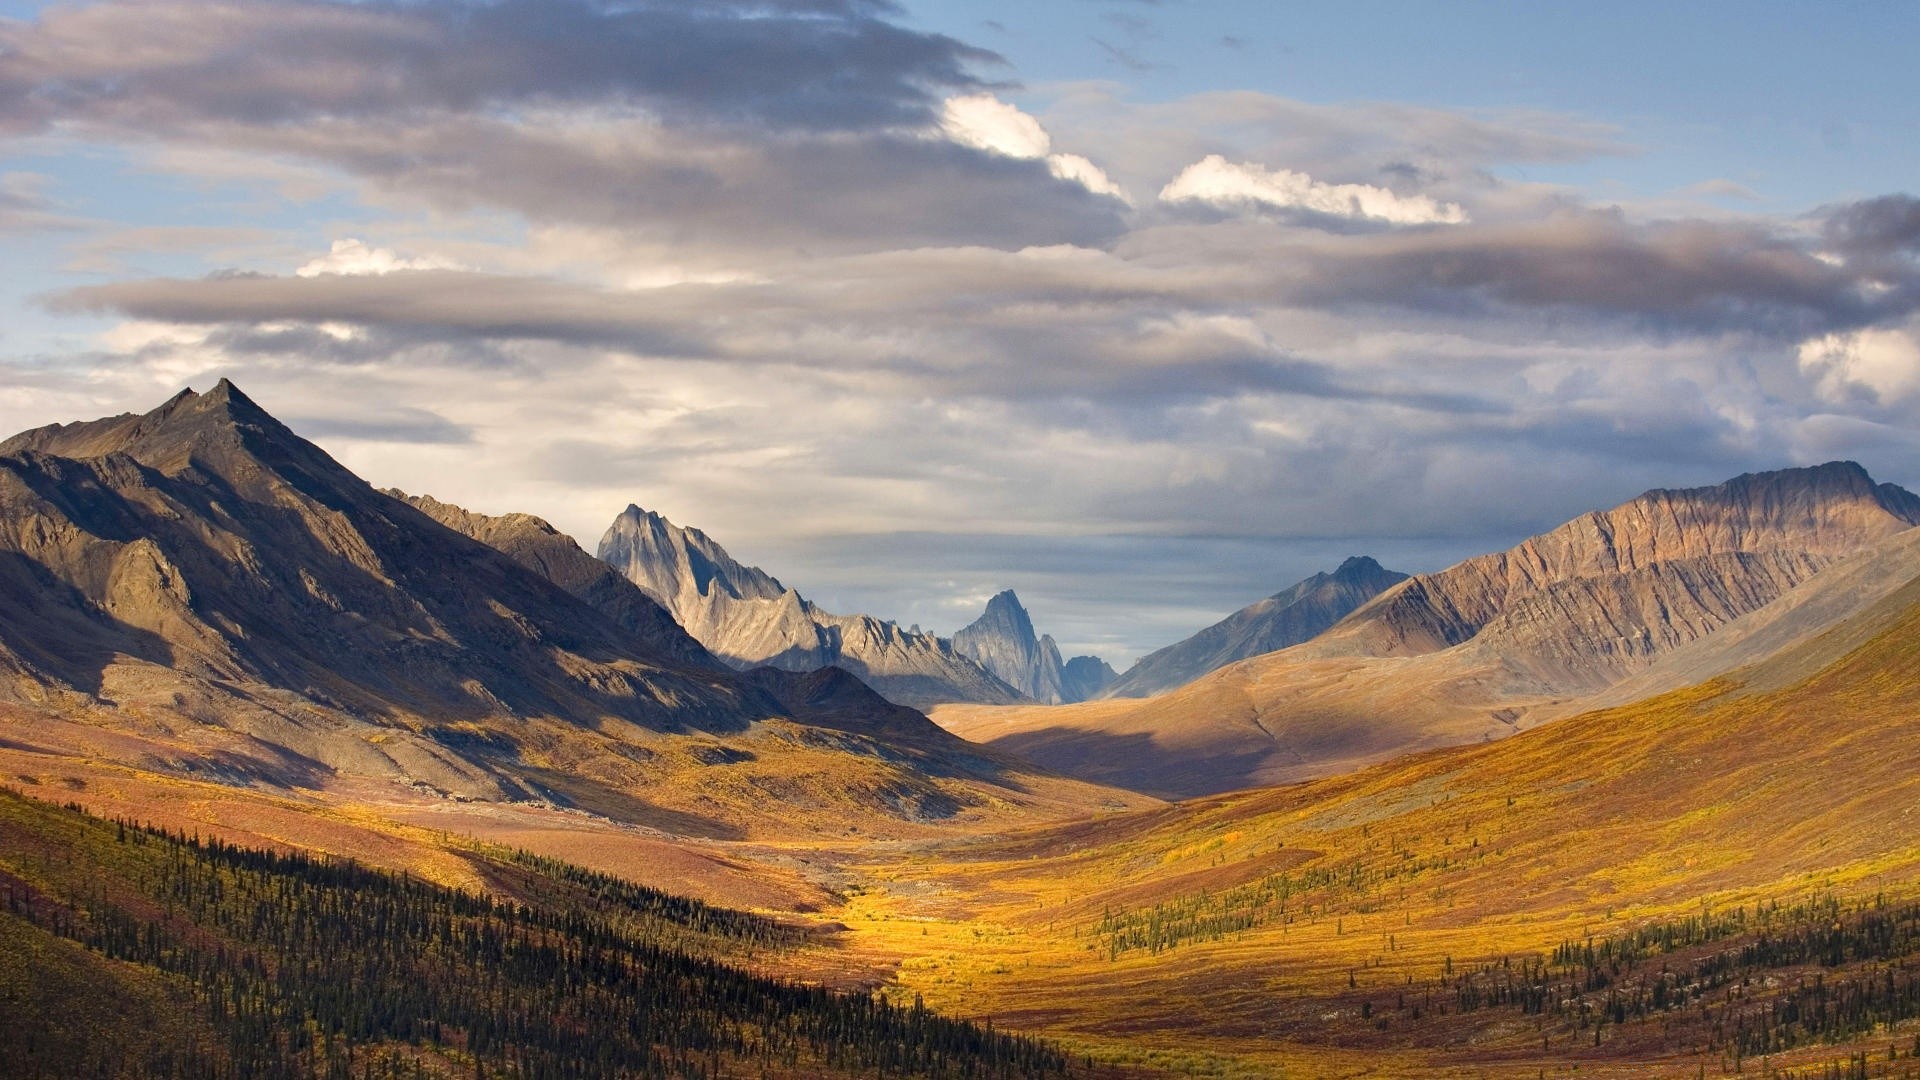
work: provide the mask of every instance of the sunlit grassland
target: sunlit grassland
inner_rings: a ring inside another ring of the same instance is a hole
[[[857,947],[901,958],[897,990],[943,1010],[1051,1033],[1087,1051],[1123,1058],[1156,1050],[1188,1056],[1161,1062],[1203,1072],[1279,1069],[1301,1075],[1550,1072],[1684,1075],[1733,1067],[1732,1057],[1698,1032],[1570,1024],[1499,1010],[1459,1011],[1449,982],[1488,965],[1512,967],[1551,956],[1556,947],[1691,917],[1829,897],[1852,903],[1920,893],[1920,627],[1910,618],[1818,675],[1788,689],[1750,694],[1728,681],[1562,722],[1500,743],[1430,754],[1315,784],[1201,800],[1175,808],[869,861],[870,888],[842,912]],[[1743,1070],[1814,1066],[1843,1059],[1857,1044],[1875,1049],[1874,1076],[1911,1069],[1912,1020],[1742,1064]]]

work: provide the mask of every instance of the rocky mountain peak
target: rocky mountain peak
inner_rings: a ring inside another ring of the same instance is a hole
[[[665,607],[688,632],[725,663],[741,669],[763,664],[802,673],[830,666],[844,667],[893,701],[918,706],[950,701],[1009,703],[1020,697],[1013,689],[958,653],[943,639],[861,615],[837,615],[823,610],[761,569],[739,563],[700,529],[675,525],[665,517],[632,504],[618,516],[599,542],[598,557]]]
[[[988,671],[1031,698],[1044,703],[1055,704],[1084,700],[1104,688],[1107,678],[1102,677],[1102,669],[1110,673],[1105,664],[1092,657],[1081,658],[1073,678],[1069,679],[1057,645],[1051,635],[1036,635],[1031,618],[1012,589],[1005,589],[990,598],[981,617],[954,634],[953,649],[973,659]]]

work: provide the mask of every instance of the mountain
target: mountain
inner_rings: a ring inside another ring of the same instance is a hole
[[[840,616],[822,610],[757,567],[741,565],[701,530],[675,525],[662,516],[631,504],[613,523],[599,541],[598,556],[671,612],[675,619],[717,657],[736,668],[767,666],[803,672],[836,665],[856,675],[894,703],[922,706],[947,701],[1010,703],[1020,700],[1020,693],[974,663],[941,638],[863,615]]]
[[[727,836],[763,829],[843,831],[849,813],[879,828],[912,831],[952,822],[1100,806],[1108,794],[1048,777],[1004,755],[969,746],[841,673],[736,672],[718,663],[649,600],[536,518],[480,516],[422,500],[435,516],[371,487],[224,381],[203,395],[187,390],[149,413],[32,430],[0,443],[0,696],[7,717],[33,717],[11,728],[5,746],[90,770],[98,761],[177,778],[321,793],[374,790],[440,800],[522,801],[561,806],[684,834]]]
[[[1374,596],[1409,576],[1382,568],[1372,557],[1349,557],[1331,573],[1317,573],[1272,596],[1248,606],[1180,642],[1144,656],[1108,687],[1104,696],[1138,698],[1170,690],[1235,661],[1297,645],[1319,635]]]
[[[1058,647],[1050,635],[1036,635],[1029,615],[1011,588],[991,597],[981,617],[954,634],[953,647],[1031,699],[1049,705],[1081,701],[1097,696],[1114,677],[1111,667],[1095,656],[1076,657],[1069,663],[1063,662]]]
[[[401,500],[443,525],[498,550],[567,591],[645,642],[649,651],[694,666],[723,671],[727,668],[676,622],[671,613],[604,562],[588,554],[571,539],[543,519],[522,513],[493,516],[475,513],[427,496],[412,496],[393,488],[384,493]]]
[[[1310,642],[1230,665],[1156,698],[1097,702],[1056,710],[940,710],[935,718],[961,735],[982,738],[1068,773],[1165,795],[1184,796],[1328,775],[1415,750],[1502,737],[1581,707],[1581,701],[1653,667],[1662,657],[1783,596],[1825,568],[1890,540],[1920,522],[1920,499],[1893,485],[1876,484],[1857,463],[1834,464],[1745,475],[1712,487],[1650,491],[1611,510],[1588,513],[1506,551],[1480,556],[1393,585]]]
[[[1476,1076],[1887,1075],[1917,1062],[1907,1033],[1920,1009],[1920,853],[1913,822],[1920,790],[1920,537],[1911,529],[1829,567],[1779,599],[1769,621],[1787,643],[1708,683],[1570,718],[1506,739],[1412,755],[1317,781],[1203,797],[1150,813],[1029,830],[982,849],[917,850],[890,887],[923,900],[890,910],[895,919],[937,919],[953,928],[944,949],[1001,934],[1008,945],[969,953],[970,967],[911,961],[900,966],[902,991],[1032,1023],[1034,1030],[1118,1048],[1148,1029],[1165,1048],[1218,1053],[1221,1072],[1272,1075]],[[1786,606],[1793,593],[1816,589],[1848,616],[1786,631],[1812,601]]]
[[[1114,683],[1119,676],[1106,661],[1096,656],[1080,655],[1068,659],[1061,670],[1060,683],[1063,698],[1068,701],[1086,701],[1099,696]]]

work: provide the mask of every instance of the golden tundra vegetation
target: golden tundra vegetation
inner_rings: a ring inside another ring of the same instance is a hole
[[[1866,618],[1880,629],[1863,644],[1843,626],[1747,672],[1631,705],[1571,718],[1497,743],[1426,753],[1345,776],[981,835],[868,842],[775,830],[729,840],[693,841],[551,808],[255,792],[8,748],[5,770],[30,793],[250,845],[337,853],[466,889],[500,890],[485,858],[504,843],[765,913],[813,930],[817,946],[759,957],[766,973],[855,987],[1053,1040],[1093,1068],[1146,1075],[1475,1076],[1911,1075],[1920,1059],[1916,1025],[1920,775],[1920,581],[1893,594]]]

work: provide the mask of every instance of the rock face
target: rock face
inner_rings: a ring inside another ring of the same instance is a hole
[[[1385,569],[1369,556],[1350,557],[1331,573],[1320,572],[1270,597],[1254,603],[1185,640],[1145,656],[1109,686],[1104,697],[1146,697],[1181,686],[1230,663],[1296,645],[1316,637],[1382,591],[1406,579],[1409,575]]]
[[[758,568],[739,564],[717,543],[698,529],[684,528],[637,506],[629,506],[608,529],[598,545],[598,557],[666,608],[690,634],[725,663],[741,669],[763,665],[801,673],[836,665],[854,674],[892,702],[916,706],[945,702],[1013,703],[1021,694],[955,650],[946,640],[864,615],[837,615],[821,609]]]
[[[1470,559],[1438,573],[1417,576],[1381,595],[1351,617],[1327,647],[1379,656],[1427,654],[1466,644],[1497,656],[1550,693],[1595,691],[1649,665],[1654,658],[1706,635],[1777,598],[1828,565],[1920,523],[1920,498],[1892,484],[1877,484],[1854,462],[1835,462],[1815,467],[1744,475],[1717,486],[1685,490],[1654,490],[1609,511],[1591,512],[1508,550]]]
[[[1051,635],[1036,635],[1031,619],[1012,589],[1002,591],[990,599],[982,616],[953,635],[954,648],[1033,700],[1050,705],[1086,700],[1097,695],[1114,676],[1111,667],[1097,657],[1083,656],[1065,664]]]
[[[1228,665],[1174,690],[1146,699],[1100,701],[1063,709],[982,710],[938,716],[952,731],[984,738],[1069,774],[1178,797],[1326,775],[1424,748],[1498,738],[1582,708],[1584,702],[1655,667],[1662,659],[1803,588],[1827,567],[1894,542],[1920,521],[1920,498],[1894,485],[1877,484],[1856,463],[1839,463],[1747,475],[1707,488],[1651,491],[1610,510],[1588,513],[1516,546],[1394,584],[1309,642]],[[1794,614],[1755,641],[1812,634],[1822,612],[1844,612],[1844,598],[1786,605]],[[1744,649],[1706,650],[1687,670],[1709,670],[1716,656],[1752,655]],[[1863,586],[1840,590],[1839,596],[1874,594]]]

